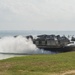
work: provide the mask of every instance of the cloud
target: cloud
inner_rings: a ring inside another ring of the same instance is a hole
[[[17,29],[18,24],[21,28],[21,24],[24,28],[29,28],[27,27],[25,26],[29,25],[27,26],[31,25],[32,27],[30,27],[31,30],[32,28],[33,27],[34,27],[39,30],[39,29],[41,26],[41,30],[43,25],[43,29],[45,29],[45,27],[48,28],[45,26],[50,26],[51,28],[52,30],[54,26],[58,24],[59,28],[60,26],[64,28],[69,25],[72,24],[74,25],[75,23],[74,21],[75,17],[75,0],[0,0],[0,26],[3,28],[8,28],[3,25],[7,25],[5,26],[9,25],[10,30],[11,28],[10,24],[13,25],[14,23],[13,30],[15,25],[15,29]],[[40,26],[36,26],[36,25],[40,25]],[[52,28],[51,26],[52,24],[53,26]],[[61,26],[62,25],[64,26]]]

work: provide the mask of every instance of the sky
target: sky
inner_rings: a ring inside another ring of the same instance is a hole
[[[68,31],[74,31],[75,29],[75,0],[0,0],[0,30],[45,30],[54,31],[58,30],[58,31],[60,30],[63,31],[61,30],[65,31],[63,30]]]

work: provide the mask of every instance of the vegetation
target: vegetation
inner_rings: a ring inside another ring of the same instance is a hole
[[[33,55],[18,57],[10,58],[8,59],[0,60],[0,75],[62,75],[60,74],[70,70],[75,70],[75,52],[67,52],[69,53],[64,53],[49,55]],[[70,74],[65,74],[68,75],[72,75]]]

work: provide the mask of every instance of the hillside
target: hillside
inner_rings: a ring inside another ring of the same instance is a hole
[[[71,75],[75,75],[74,70],[75,72],[75,52],[67,52],[69,53],[64,53],[49,55],[33,55],[18,57],[10,58],[8,59],[0,60],[0,75],[67,75],[69,74],[64,74],[69,71],[73,71],[73,74]]]

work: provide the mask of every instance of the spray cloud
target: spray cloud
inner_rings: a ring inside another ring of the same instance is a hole
[[[0,52],[5,53],[35,53],[39,50],[38,49],[33,43],[31,39],[26,39],[25,37],[21,36],[17,36],[16,38],[11,36],[9,37],[4,37],[0,39]]]

